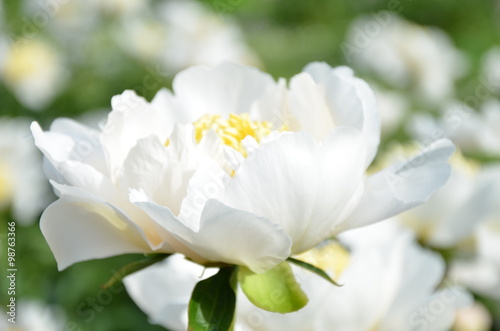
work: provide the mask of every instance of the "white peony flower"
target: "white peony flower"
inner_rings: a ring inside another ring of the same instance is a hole
[[[67,119],[55,120],[49,132],[43,132],[37,123],[31,125],[36,144],[42,150],[51,166],[47,173],[60,199],[46,209],[41,220],[41,228],[61,269],[80,261],[126,253],[181,253],[199,264],[222,263],[241,265],[259,273],[269,270],[289,257],[312,248],[323,240],[346,230],[380,221],[422,203],[447,180],[450,170],[447,160],[455,148],[448,140],[436,141],[414,158],[395,165],[365,179],[365,171],[376,153],[379,137],[378,115],[372,91],[347,68],[332,69],[326,64],[316,63],[308,66],[304,72],[292,78],[289,90],[282,81],[276,83],[270,76],[252,68],[229,64],[213,67],[193,67],[178,74],[173,81],[173,93],[162,89],[150,104],[129,90],[112,99],[113,109],[104,128],[99,132]]]
[[[0,79],[12,92],[23,106],[33,110],[41,110],[51,102],[54,97],[58,95],[62,88],[67,76],[60,56],[54,48],[48,43],[40,39],[21,39],[12,43],[5,43],[2,51],[0,51]]]
[[[443,116],[437,119],[427,114],[417,114],[412,117],[407,126],[408,130],[412,136],[420,140],[424,141],[438,137],[447,137],[457,144],[464,153],[481,154],[491,157],[500,156],[500,135],[498,129],[500,126],[500,100],[491,97],[480,105],[479,111],[474,110],[462,102],[454,101],[449,102],[443,109]]]
[[[403,94],[393,90],[387,90],[371,85],[374,89],[380,111],[381,125],[381,134],[382,138],[386,138],[397,132],[403,121],[409,111],[409,101]]]
[[[212,11],[196,1],[188,0],[161,1],[156,9],[158,16],[158,22],[164,25],[166,30],[165,45],[161,55],[164,67],[170,70],[177,71],[192,65],[217,65],[225,61],[254,65],[259,63],[257,56],[248,47],[244,42],[243,33],[235,23],[228,19],[223,20]]]
[[[490,203],[488,197],[491,193],[491,187],[477,184],[478,177],[482,173],[479,165],[465,158],[458,152],[449,160],[452,167],[451,175],[447,183],[436,194],[431,197],[427,203],[405,212],[397,217],[400,222],[413,230],[422,242],[437,248],[451,248],[467,239],[471,238],[476,226],[488,216],[488,210]]]
[[[373,73],[386,83],[398,88],[405,88],[414,87],[424,102],[433,103],[440,102],[453,95],[454,91],[454,81],[466,73],[466,62],[462,53],[454,47],[448,36],[439,28],[424,27],[408,21],[397,15],[386,10],[369,15],[363,16],[354,21],[348,31],[346,40],[342,45],[342,49],[347,60],[356,67]]]
[[[302,257],[322,267],[342,283],[343,287],[337,287],[302,269],[294,269],[296,276],[310,295],[310,303],[300,311],[284,315],[263,311],[250,304],[243,294],[238,296],[235,330],[344,330],[348,331],[403,330],[448,330],[452,326],[458,310],[471,304],[471,298],[467,293],[455,286],[448,284],[444,287],[438,287],[444,273],[444,262],[435,254],[420,248],[410,233],[396,226],[382,224],[350,232],[344,240],[349,244],[350,253],[334,242],[310,251]],[[150,317],[152,323],[159,324],[172,330],[185,330],[187,325],[187,309],[189,297],[199,277],[205,278],[204,268],[175,255],[170,259],[126,277],[124,282],[128,292],[141,309]],[[215,269],[206,269],[206,273],[213,274]]]
[[[48,188],[41,169],[42,161],[39,153],[33,145],[29,128],[29,120],[20,118],[15,119],[3,117],[0,117],[0,210],[8,208],[12,208],[13,215],[16,220],[23,224],[27,224],[32,223],[42,210],[47,206],[49,202],[47,198]]]
[[[485,84],[488,92],[500,93],[500,46],[496,45],[487,51],[484,55],[481,62],[481,72],[483,80],[479,81],[483,84]]]
[[[14,323],[8,321],[11,316],[9,314],[10,308],[3,307],[0,311],[2,315],[2,319],[0,319],[0,329],[7,331],[60,331],[65,329],[65,319],[64,314],[59,307],[52,306],[33,300],[28,301],[24,300],[16,301],[15,319],[13,319]]]
[[[492,324],[492,318],[490,314],[486,308],[482,304],[475,302],[472,306],[460,309],[457,313],[457,317],[454,325],[451,331],[486,331],[491,330]]]
[[[488,217],[484,218],[474,231],[475,238],[476,254],[472,257],[460,257],[454,260],[452,264],[450,273],[452,278],[457,281],[464,284],[473,291],[485,296],[493,298],[500,302],[500,205],[499,201],[500,193],[500,168],[497,164],[493,166],[488,166],[483,172],[478,180],[482,186],[489,188],[488,202],[489,208],[486,209],[489,212]]]

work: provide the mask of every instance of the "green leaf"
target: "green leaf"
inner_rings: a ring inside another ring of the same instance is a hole
[[[334,285],[339,287],[343,286],[334,281],[326,272],[321,269],[316,267],[313,265],[306,262],[295,259],[290,257],[287,260],[305,269],[317,274],[318,275],[328,281]]]
[[[108,280],[105,284],[100,287],[106,289],[112,286],[116,283],[119,282],[128,275],[135,272],[145,268],[151,265],[161,261],[170,256],[172,254],[157,254],[149,257],[143,260],[138,261],[128,264],[123,267],[113,275],[111,279]]]
[[[233,321],[236,302],[236,297],[234,280],[232,277],[235,267],[226,267],[220,269],[217,274],[205,280],[198,282],[194,289],[189,303],[188,314],[188,331],[203,331],[208,330],[213,331],[226,330],[230,330]]]
[[[244,293],[253,304],[262,309],[272,312],[285,313],[297,311],[305,306],[309,300],[296,280],[290,265],[286,262],[283,262],[265,273],[257,274],[245,267],[240,266],[238,269],[238,280]]]

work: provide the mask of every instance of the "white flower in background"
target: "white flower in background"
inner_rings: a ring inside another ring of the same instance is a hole
[[[477,228],[475,232],[476,251],[476,255],[471,258],[461,257],[457,258],[452,264],[450,273],[452,278],[464,284],[473,291],[485,296],[493,298],[500,302],[500,200],[500,165],[494,165],[486,167],[478,181],[484,186],[492,189],[489,195],[489,217],[484,220]]]
[[[165,68],[176,71],[195,64],[217,65],[225,61],[255,65],[259,63],[256,55],[244,44],[242,32],[239,27],[227,18],[223,20],[214,13],[196,1],[188,0],[161,1],[155,10],[160,15],[159,19],[165,26],[167,31],[166,46],[162,53],[163,61]]]
[[[464,75],[467,67],[463,54],[455,48],[445,32],[437,28],[419,26],[385,10],[374,14],[360,17],[353,22],[348,31],[346,40],[342,45],[344,56],[355,67],[374,74],[386,83],[396,88],[407,88],[414,87],[424,102],[433,103],[440,102],[454,94],[454,81]]]
[[[484,102],[481,106],[478,112],[464,110],[465,114],[462,123],[456,124],[451,121],[443,120],[443,125],[449,137],[465,151],[473,153],[481,153],[489,155],[495,155],[500,156],[500,133],[498,129],[500,126],[500,100],[492,98]],[[456,109],[447,109],[447,112],[452,112]]]
[[[0,54],[0,79],[12,92],[23,106],[33,110],[40,110],[47,106],[61,90],[66,79],[66,73],[60,56],[54,48],[48,43],[40,39],[27,39],[23,38],[13,43],[9,43]]]
[[[284,315],[263,311],[250,304],[240,291],[238,297],[235,330],[343,330],[347,331],[436,330],[444,331],[450,329],[460,308],[470,305],[471,299],[469,295],[455,286],[438,287],[444,275],[445,264],[437,255],[419,247],[410,233],[399,228],[382,224],[350,232],[345,240],[350,249],[350,253],[334,243],[314,249],[302,256],[326,270],[344,286],[337,287],[300,268],[294,268],[297,277],[310,295],[310,303],[300,311]],[[185,330],[187,326],[187,308],[190,295],[204,268],[175,255],[170,259],[126,277],[124,282],[128,292],[141,309],[150,317],[152,323],[159,324],[172,330]],[[214,269],[206,269],[209,274],[215,273]]]
[[[493,89],[493,92],[500,93],[500,46],[497,45],[488,50],[483,57],[481,65],[482,67],[482,76],[485,80],[481,83],[486,83],[488,88]]]
[[[40,0],[26,0],[22,2],[22,7],[26,16],[24,22],[27,28],[34,28],[43,29],[48,25],[54,24],[59,27],[84,29],[88,28],[92,29],[94,27],[84,27],[82,23],[89,22],[96,22],[96,19],[100,20],[107,15],[115,15],[121,17],[129,16],[136,13],[145,7],[151,1],[129,0],[116,0],[100,1],[96,0],[80,1],[62,1]],[[54,29],[53,33],[58,33]],[[43,21],[41,18],[47,18]]]
[[[147,314],[151,323],[161,325],[173,331],[187,330],[188,322],[188,304],[190,300],[192,291],[197,283],[201,280],[206,279],[215,274],[218,269],[214,268],[206,268],[185,259],[182,255],[174,254],[174,255],[162,261],[140,271],[126,277],[123,281],[128,293],[139,307]]]
[[[463,308],[457,311],[457,317],[454,325],[451,331],[490,331],[492,326],[492,318],[490,314],[486,308],[481,304],[476,301],[473,305],[465,308]]]
[[[42,210],[47,206],[49,202],[47,198],[48,189],[47,184],[41,169],[42,161],[39,153],[33,145],[33,141],[29,129],[30,120],[19,118],[15,119],[0,117],[0,211],[11,207],[14,218],[22,224],[27,224],[32,223]]]
[[[447,140],[436,141],[414,158],[392,166],[364,180],[365,171],[377,151],[379,130],[378,114],[372,91],[363,81],[354,77],[351,70],[345,67],[334,69],[323,63],[314,63],[291,79],[289,92],[282,81],[278,84],[268,75],[253,68],[227,64],[214,67],[193,67],[178,74],[173,81],[173,93],[162,89],[150,104],[129,90],[112,99],[113,109],[102,131],[93,130],[68,119],[55,120],[49,132],[43,132],[36,122],[31,126],[35,141],[53,168],[46,171],[60,199],[46,209],[41,220],[41,229],[52,250],[61,269],[79,261],[135,252],[181,253],[201,264],[220,262],[245,266],[257,273],[268,270],[292,255],[310,249],[323,240],[346,230],[380,221],[425,202],[435,190],[445,183],[451,171],[447,161],[455,147]]]
[[[106,1],[92,0],[88,0],[89,5],[95,6],[105,13],[108,13],[122,15],[132,15],[139,10],[148,4],[151,1],[131,0],[110,0]]]
[[[228,19],[223,20],[203,4],[190,0],[174,0],[172,1],[160,1],[134,18],[127,18],[122,21],[122,26],[116,30],[116,39],[125,51],[143,60],[152,60],[159,61],[168,70],[176,72],[189,66],[202,64],[209,65],[216,65],[226,61],[244,64],[250,64],[254,65],[258,63],[258,57],[245,45],[242,31],[238,26]]]
[[[479,165],[466,159],[459,153],[455,153],[450,162],[452,169],[450,180],[424,204],[399,215],[398,219],[401,223],[415,231],[420,240],[431,246],[438,248],[450,248],[471,237],[476,226],[487,217],[489,205],[488,197],[491,193],[491,188],[483,185],[477,185],[477,179],[481,170]]]
[[[440,137],[446,136],[459,146],[464,153],[480,154],[484,154],[488,156],[500,156],[500,133],[498,129],[500,126],[500,100],[491,98],[481,104],[480,111],[476,112],[465,104],[457,101],[449,102],[444,108],[442,118],[437,119],[428,114],[414,114],[407,125],[407,129],[412,136],[417,139],[423,141],[431,140]]]
[[[0,310],[2,317],[0,320],[0,330],[11,331],[61,331],[65,329],[65,320],[63,312],[60,308],[52,306],[36,301],[25,301],[16,302],[16,312],[15,324],[7,321],[10,317],[8,314],[9,310],[4,311],[5,307]]]
[[[377,103],[380,110],[381,126],[381,132],[382,138],[388,137],[396,132],[402,124],[404,117],[409,113],[409,100],[401,93],[397,92],[394,90],[388,90],[379,88],[370,84],[373,88],[377,99]]]
[[[71,43],[74,47],[68,51],[73,52],[67,61],[82,61],[93,55],[95,49],[103,49],[109,43],[143,61],[159,64],[167,70],[176,72],[189,66],[198,64],[215,65],[226,61],[254,65],[259,63],[257,55],[245,44],[242,31],[234,22],[227,18],[223,20],[207,6],[193,0],[127,1],[122,0],[104,1],[70,1],[58,3],[51,0],[28,0],[23,3],[23,9],[26,16],[25,27],[29,32],[45,33],[65,44]],[[47,19],[43,26],[36,23],[40,16]],[[109,15],[116,16],[113,21],[109,21]],[[95,61],[106,61],[97,56]],[[104,62],[104,68],[108,65]]]
[[[160,60],[165,49],[166,49],[170,32],[167,26],[161,22],[152,18],[147,18],[140,16],[136,16],[124,20],[121,27],[115,31],[117,41],[124,50],[133,56],[146,61],[156,61]]]

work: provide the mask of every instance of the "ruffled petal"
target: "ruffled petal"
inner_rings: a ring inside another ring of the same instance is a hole
[[[165,109],[160,109],[157,104],[153,105],[149,103],[143,98],[139,96],[133,91],[128,90],[123,93],[112,98],[112,106],[113,110],[108,116],[107,122],[102,133],[102,142],[106,155],[111,179],[116,177],[120,167],[123,163],[132,147],[134,147],[138,140],[155,134],[162,141],[166,141],[170,134],[173,128],[173,122],[169,121]]]

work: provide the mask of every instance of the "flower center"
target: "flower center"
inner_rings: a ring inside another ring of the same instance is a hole
[[[195,131],[195,139],[198,144],[203,137],[210,129],[214,130],[224,144],[231,147],[239,152],[244,156],[247,157],[247,152],[242,142],[245,137],[250,136],[259,142],[272,131],[272,123],[265,121],[251,121],[249,114],[230,114],[226,120],[219,115],[214,115],[206,114],[193,123]]]

